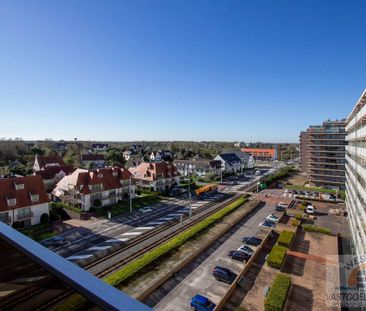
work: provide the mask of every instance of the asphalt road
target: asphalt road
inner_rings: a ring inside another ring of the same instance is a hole
[[[241,241],[244,236],[249,236],[253,235],[262,236],[266,234],[268,230],[259,228],[259,223],[263,221],[270,213],[274,212],[275,205],[271,204],[267,204],[251,214],[243,221],[241,226],[236,227],[236,231],[230,232],[231,236],[223,236],[219,242],[222,242],[220,246],[212,246],[216,249],[208,249],[185,269],[192,272],[186,275],[179,274],[153,294],[147,302],[148,305],[153,306],[155,310],[175,311],[176,310],[190,310],[190,301],[193,296],[197,294],[202,294],[217,304],[226,292],[230,285],[219,281],[216,281],[212,274],[214,267],[218,265],[231,269],[234,273],[239,273],[245,264],[232,259],[227,256],[228,251],[235,249],[242,245]]]

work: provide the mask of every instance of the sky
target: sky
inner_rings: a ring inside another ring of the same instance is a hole
[[[0,0],[0,137],[21,137],[28,140],[46,138],[115,141],[150,140],[208,140],[233,141],[298,142],[299,132],[312,124],[318,124],[327,119],[339,119],[347,117],[366,85],[366,25],[365,21],[366,1],[306,0],[237,0],[181,0],[81,1],[77,0],[41,1]]]

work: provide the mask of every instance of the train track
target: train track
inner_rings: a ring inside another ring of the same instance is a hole
[[[224,203],[219,205],[218,204],[227,198],[227,195],[220,201],[216,201],[206,204],[196,211],[192,211],[192,215],[202,214],[202,215],[185,226],[179,228],[168,234],[157,241],[152,243],[143,249],[143,251],[139,250],[123,258],[115,263],[95,274],[96,277],[102,278],[106,276],[147,252],[167,241],[173,237],[191,227],[235,201],[242,194],[236,194]],[[80,265],[87,271],[103,263],[109,259],[115,257],[129,249],[177,225],[177,220],[173,220],[146,233],[132,240],[127,244],[102,257],[84,265]],[[4,303],[0,304],[4,307],[2,310],[10,310],[20,303],[24,302],[49,290],[45,286],[30,290],[29,287],[22,291],[9,296]],[[38,310],[44,310],[59,303],[73,293],[73,290],[67,290],[54,297],[52,297],[41,305],[35,308]],[[253,191],[256,187],[256,182],[237,189],[240,191]],[[204,214],[202,213],[216,205],[218,205],[217,207]],[[190,216],[184,215],[182,220],[186,220]]]

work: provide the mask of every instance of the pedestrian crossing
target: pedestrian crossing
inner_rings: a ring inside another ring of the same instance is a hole
[[[167,214],[147,223],[111,238],[99,244],[89,248],[74,255],[66,258],[71,261],[76,262],[80,260],[90,259],[91,257],[96,256],[99,252],[103,252],[108,250],[113,246],[111,245],[126,243],[131,240],[156,228],[174,220],[180,219],[181,215],[188,215],[190,211],[188,207],[184,207]],[[219,200],[223,198],[224,194],[222,193],[217,193],[204,200],[194,201],[192,202],[191,207],[192,210],[196,210],[211,202]],[[126,223],[129,221],[135,221],[141,219],[141,215],[135,214],[124,216],[118,219],[118,223]],[[157,210],[157,209],[154,205],[154,209]]]

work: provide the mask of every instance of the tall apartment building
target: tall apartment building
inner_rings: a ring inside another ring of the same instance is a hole
[[[300,144],[301,166],[302,171],[307,173],[307,177],[310,184],[315,186],[336,189],[345,189],[345,147],[346,143],[345,138],[345,120],[339,120],[333,121],[327,120],[321,125],[311,126],[305,131],[300,133]]]
[[[347,134],[346,139],[348,143],[346,147],[346,194],[347,192],[346,204],[349,216],[351,229],[353,237],[356,252],[359,256],[365,254],[366,248],[366,162],[366,90],[365,90],[356,104],[346,121],[346,130]]]

